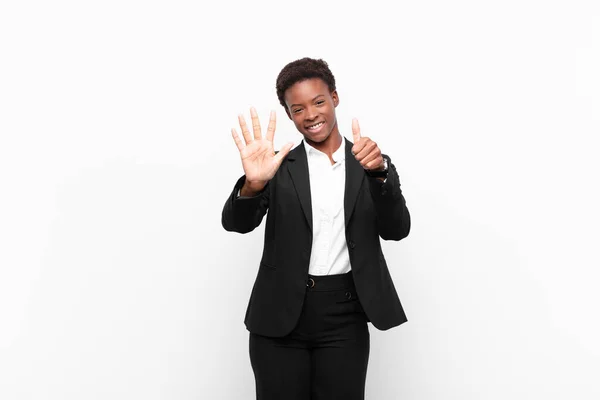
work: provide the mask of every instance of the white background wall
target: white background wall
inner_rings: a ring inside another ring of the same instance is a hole
[[[265,123],[270,109],[278,110],[277,146],[301,139],[277,102],[274,87],[276,75],[287,62],[306,56],[325,58],[337,78],[341,102],[337,113],[341,131],[350,139],[351,117],[358,117],[364,134],[376,140],[397,166],[413,222],[411,236],[400,242],[384,242],[384,251],[410,322],[384,333],[370,325],[372,344],[367,383],[367,399],[600,399],[599,245],[600,5],[597,1],[484,1],[354,2],[244,2],[122,1],[60,2],[5,1],[0,7],[0,396],[1,400],[42,399],[254,399],[254,380],[248,356],[248,334],[242,322],[262,249],[262,226],[250,235],[227,234],[220,225],[221,208],[242,168],[230,132],[238,114],[255,105]]]

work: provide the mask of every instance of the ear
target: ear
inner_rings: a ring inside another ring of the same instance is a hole
[[[331,96],[333,100],[334,107],[337,107],[339,103],[339,97],[337,91],[338,90],[335,90],[331,92]]]

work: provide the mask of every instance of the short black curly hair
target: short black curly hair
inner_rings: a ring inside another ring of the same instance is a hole
[[[332,93],[336,88],[335,79],[328,65],[324,60],[305,57],[288,63],[280,72],[276,81],[276,89],[278,98],[281,105],[287,110],[284,98],[285,91],[296,83],[302,81],[313,78],[319,78],[325,82]]]

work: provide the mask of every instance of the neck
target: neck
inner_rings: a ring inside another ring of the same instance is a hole
[[[320,143],[314,142],[309,139],[305,138],[308,144],[314,148],[326,154],[333,163],[333,159],[332,157],[333,153],[339,149],[342,144],[343,139],[336,127],[327,138],[327,139]]]

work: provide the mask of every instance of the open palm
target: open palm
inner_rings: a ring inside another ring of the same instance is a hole
[[[249,131],[243,115],[239,115],[238,119],[244,140],[244,143],[238,135],[235,129],[232,129],[232,136],[239,150],[245,175],[248,182],[266,182],[273,178],[281,163],[292,147],[294,143],[287,143],[276,155],[273,145],[273,141],[276,125],[276,116],[274,111],[271,111],[269,123],[265,138],[262,137],[260,123],[255,109],[251,108],[251,114],[253,134],[252,136]]]

